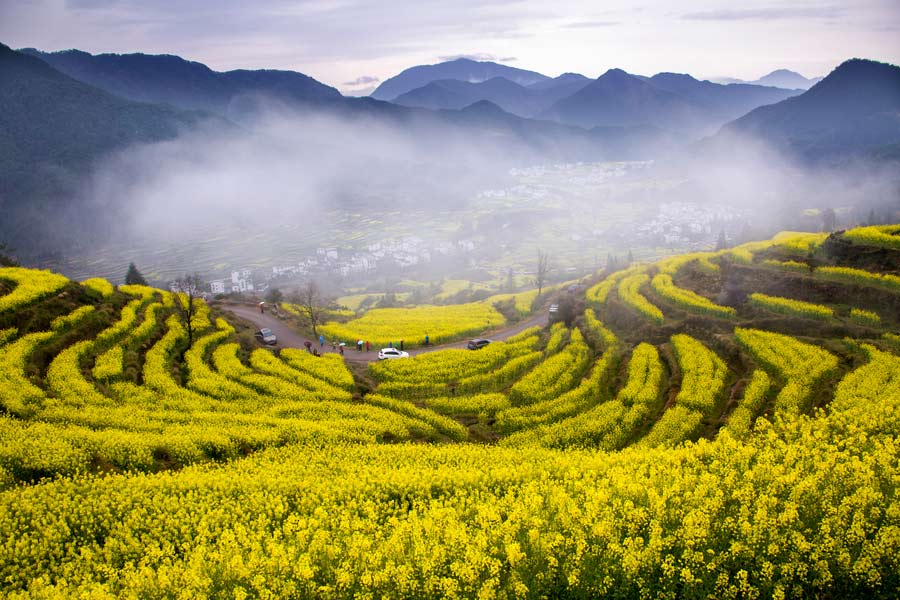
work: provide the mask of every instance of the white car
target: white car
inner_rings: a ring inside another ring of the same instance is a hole
[[[381,360],[390,359],[405,358],[409,358],[409,352],[401,351],[395,348],[382,348],[378,353],[378,359]]]
[[[255,333],[255,337],[264,344],[269,345],[273,345],[277,344],[277,338],[271,330],[267,328],[262,328]]]

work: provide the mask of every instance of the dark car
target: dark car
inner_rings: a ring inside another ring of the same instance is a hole
[[[476,339],[468,342],[467,348],[471,350],[477,350],[482,348],[486,346],[491,343],[491,340],[485,339]]]
[[[268,345],[273,345],[277,344],[277,338],[271,330],[267,328],[262,328],[256,332],[255,337],[261,342]]]

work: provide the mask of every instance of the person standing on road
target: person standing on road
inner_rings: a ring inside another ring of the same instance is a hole
[[[312,345],[311,341],[307,340],[304,343],[305,349],[306,347],[307,352],[311,353],[312,352],[311,349]]]
[[[319,338],[320,347],[324,347],[325,341],[324,335],[320,333]]]
[[[259,302],[259,307],[261,315],[262,314],[264,314],[264,310],[265,304],[264,302]]]
[[[393,342],[391,340],[389,343],[389,348],[393,348],[394,346]]]
[[[404,341],[402,338],[399,343],[399,348],[402,352],[404,348]]]
[[[370,352],[370,342],[367,340],[365,343],[366,351],[367,353]]]
[[[341,356],[344,356],[344,345],[342,344],[340,345],[339,346],[339,351]]]
[[[426,347],[429,346],[430,342],[430,339],[428,334],[426,333],[425,335],[424,344]]]

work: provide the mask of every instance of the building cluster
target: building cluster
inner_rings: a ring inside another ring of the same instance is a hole
[[[314,254],[296,263],[271,267],[271,273],[257,276],[255,281],[253,271],[246,269],[232,272],[230,279],[219,279],[208,282],[212,295],[221,294],[265,291],[273,281],[285,279],[293,279],[322,274],[346,276],[356,274],[374,274],[381,265],[390,265],[402,268],[428,263],[438,255],[449,256],[474,252],[476,243],[469,239],[437,242],[428,246],[423,238],[412,235],[370,244],[361,250],[345,250],[334,247],[319,247]]]
[[[720,230],[744,219],[741,214],[728,207],[684,202],[663,203],[659,208],[659,213],[655,218],[636,227],[636,233],[650,243],[670,245],[689,244],[694,242],[714,240]]]
[[[224,279],[214,280],[209,282],[210,291],[213,295],[229,293],[239,293],[259,291],[264,291],[257,288],[254,283],[253,276],[253,272],[249,269],[243,269],[238,271],[232,271],[230,279]]]

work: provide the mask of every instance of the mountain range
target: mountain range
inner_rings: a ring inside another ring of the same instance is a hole
[[[384,82],[372,95],[399,105],[432,109],[459,109],[478,101],[487,100],[518,116],[548,120],[584,128],[618,126],[654,126],[693,136],[713,133],[719,126],[759,106],[771,104],[801,93],[798,89],[786,89],[762,85],[739,84],[725,85],[699,80],[684,74],[661,73],[651,77],[632,75],[620,69],[611,69],[594,81],[577,73],[568,73],[552,79],[534,72],[515,69],[505,65],[461,59],[443,63],[410,68]]]
[[[486,100],[500,106],[503,110],[522,117],[530,118],[542,112],[559,100],[573,94],[591,82],[589,78],[576,74],[564,74],[557,78],[544,80],[528,86],[524,86],[499,76],[477,83],[453,79],[445,79],[433,81],[421,87],[401,94],[391,101],[396,104],[434,109],[459,109],[479,101]]]
[[[446,145],[466,140],[482,152],[493,152],[529,164],[542,161],[583,161],[659,158],[701,136],[719,132],[690,151],[727,152],[750,135],[806,162],[840,162],[854,156],[896,161],[900,139],[900,67],[856,58],[844,63],[807,91],[747,84],[719,84],[672,72],[643,77],[613,68],[594,80],[570,72],[555,78],[505,65],[463,59],[411,68],[384,82],[370,98],[350,98],[302,73],[270,70],[216,72],[201,64],[170,55],[93,55],[75,50],[47,53],[32,49],[16,51],[0,44],[0,212],[0,239],[24,248],[35,241],[35,231],[46,238],[62,239],[69,231],[48,229],[47,214],[63,214],[61,207],[90,222],[90,214],[66,203],[103,157],[129,146],[172,139],[184,131],[202,128],[253,133],[255,111],[270,102],[298,113],[323,113],[365,129],[368,123],[384,123],[422,139],[428,152],[439,157]]]
[[[498,64],[461,59],[442,64],[439,69],[409,70],[419,78],[438,71],[475,79],[496,72],[539,87],[533,91],[498,75],[479,84],[448,79],[434,84],[431,88],[452,96],[455,92],[464,99],[457,102],[443,101],[425,105],[382,102],[376,98],[343,97],[337,90],[300,73],[270,70],[216,72],[202,64],[171,55],[115,54],[94,55],[77,50],[47,53],[27,47],[19,53],[37,58],[70,77],[119,97],[139,102],[149,102],[181,109],[207,111],[251,128],[255,114],[273,104],[295,110],[313,110],[340,118],[365,117],[407,127],[413,122],[441,127],[449,125],[463,129],[470,138],[499,136],[539,154],[556,153],[554,158],[607,157],[626,147],[634,149],[637,145],[627,140],[628,132],[618,125],[606,131],[613,139],[600,139],[602,135],[570,127],[568,123],[552,124],[526,119],[531,111],[524,108],[530,101],[535,110],[589,81],[582,76],[570,74],[553,79],[539,74]],[[471,111],[460,110],[485,100],[504,110],[484,112],[484,107]],[[637,139],[647,141],[649,129],[642,127],[635,133]],[[398,81],[408,81],[410,76],[401,74]],[[475,88],[486,93],[471,93],[467,88]],[[543,99],[543,105],[527,95]],[[660,138],[670,137],[661,131]],[[469,121],[477,116],[476,125]]]
[[[538,117],[583,127],[647,124],[692,135],[713,133],[719,126],[759,106],[776,103],[800,93],[794,90],[748,85],[723,85],[697,80],[687,74],[661,73],[651,77],[637,77],[619,69],[611,69],[572,95],[559,100],[541,113]]]
[[[166,104],[180,108],[206,110],[237,119],[256,98],[264,97],[290,103],[297,102],[313,103],[339,100],[343,97],[337,90],[301,73],[275,70],[236,70],[225,72],[217,72],[202,64],[171,55],[123,54],[105,54],[95,55],[76,50],[47,53],[27,47],[19,52],[36,57],[68,76],[118,96],[139,102]]]

